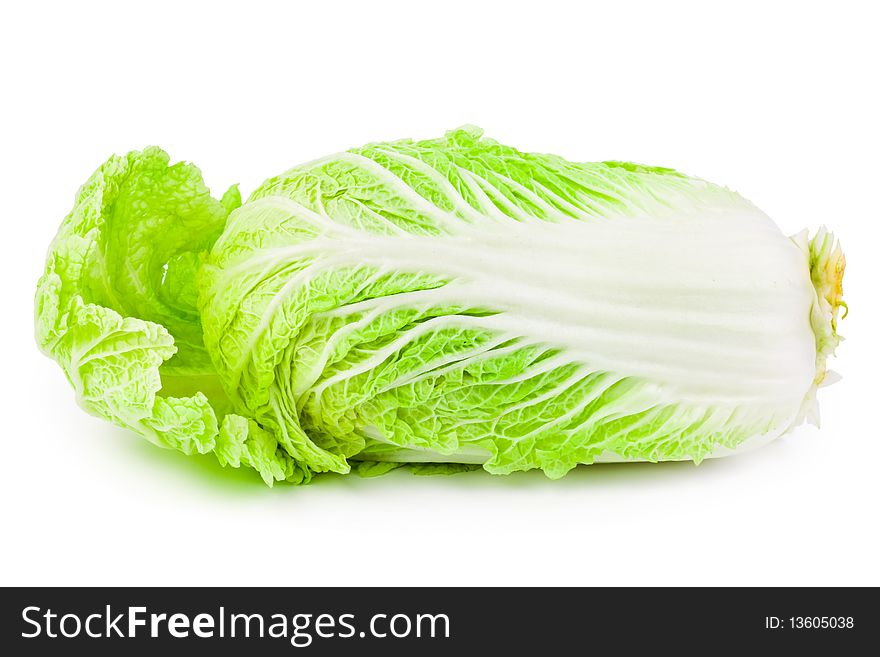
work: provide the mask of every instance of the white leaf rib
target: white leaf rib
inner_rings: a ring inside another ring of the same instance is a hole
[[[474,183],[482,189],[493,205],[497,208],[502,208],[508,212],[500,212],[506,216],[509,222],[510,219],[524,223],[541,222],[541,219],[524,211],[523,209],[509,199],[499,190],[487,180],[476,174],[461,167],[457,167],[460,172],[467,171],[467,174],[473,179]]]
[[[450,232],[456,232],[464,223],[461,218],[447,211],[441,210],[429,202],[415,191],[395,174],[371,159],[355,153],[343,153],[335,157],[336,161],[348,162],[365,170],[377,178],[390,190],[436,224],[446,229]]]
[[[408,344],[422,336],[438,328],[482,328],[485,318],[479,317],[454,315],[437,317],[418,324],[403,333],[395,340],[377,351],[367,359],[345,370],[340,371],[324,380],[312,390],[318,402],[326,389],[334,384],[366,372],[380,365]]]
[[[451,183],[447,178],[435,169],[418,158],[395,151],[389,148],[376,148],[377,151],[390,158],[398,161],[406,165],[411,169],[420,173],[431,180],[444,194],[463,218],[471,222],[481,222],[485,220],[485,215],[475,210]]]
[[[551,205],[532,190],[511,178],[499,172],[493,172],[497,177],[524,197],[531,203],[539,208],[543,211],[547,218],[555,220],[558,222],[565,221],[570,221],[576,218],[569,215],[556,208]]]
[[[379,390],[376,394],[381,394],[431,377],[440,376],[446,372],[451,371],[464,361],[473,362],[477,357],[491,352],[497,347],[509,341],[510,337],[501,335],[488,340],[480,346],[464,352],[454,352],[439,360],[429,361],[422,367],[416,369]]]
[[[588,379],[592,376],[599,376],[594,373],[589,372],[586,368],[580,367],[568,377],[550,389],[534,397],[528,398],[505,408],[492,419],[491,433],[495,434],[499,423],[510,414],[536,406],[559,396],[579,383]],[[463,420],[456,422],[452,425],[454,429],[486,422],[491,418],[483,417],[476,417],[469,420]]]

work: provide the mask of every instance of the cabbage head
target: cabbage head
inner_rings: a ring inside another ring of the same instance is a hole
[[[434,140],[375,143],[295,167],[264,182],[243,205],[236,186],[217,199],[211,196],[198,169],[155,148],[111,158],[87,180],[52,244],[36,296],[36,338],[41,349],[61,365],[83,409],[184,454],[213,453],[222,465],[254,468],[266,482],[306,482],[321,472],[376,474],[406,464],[418,472],[448,472],[480,466],[495,475],[537,468],[555,479],[579,464],[607,461],[699,460],[771,441],[807,419],[817,423],[816,389],[831,380],[825,363],[836,347],[844,258],[835,238],[825,230],[786,237],[760,209],[726,188],[667,169],[623,162],[573,163],[553,155],[524,153],[482,137],[481,130],[467,125]]]

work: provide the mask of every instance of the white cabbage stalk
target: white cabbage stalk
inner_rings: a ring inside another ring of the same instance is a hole
[[[728,189],[660,168],[614,162],[575,164],[554,156],[526,154],[485,139],[467,126],[434,141],[381,143],[315,161],[268,180],[240,208],[236,197],[217,203],[199,186],[201,242],[176,223],[98,210],[106,235],[136,228],[156,240],[161,256],[116,273],[106,262],[131,261],[132,247],[91,236],[98,247],[84,256],[101,262],[73,292],[53,302],[51,333],[61,331],[55,306],[81,313],[73,296],[165,331],[166,340],[148,363],[134,350],[152,389],[109,404],[106,394],[119,395],[119,373],[106,375],[80,403],[165,445],[186,451],[214,452],[223,464],[253,466],[267,480],[307,481],[315,472],[381,472],[401,464],[450,464],[426,468],[451,470],[477,463],[493,474],[536,468],[555,478],[577,465],[602,461],[702,459],[768,442],[807,419],[817,423],[816,388],[830,380],[825,361],[836,347],[844,257],[830,232],[786,237],[761,210]],[[79,367],[43,340],[44,348],[61,362],[77,386]],[[174,189],[193,208],[193,189]],[[115,289],[144,297],[121,303]],[[38,335],[48,313],[38,306]],[[47,290],[57,266],[44,277],[41,290]],[[173,359],[172,338],[185,340]],[[200,259],[208,233],[214,246]]]

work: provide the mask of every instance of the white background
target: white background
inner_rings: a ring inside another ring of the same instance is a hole
[[[0,583],[5,584],[773,584],[879,584],[880,416],[878,412],[878,187],[880,180],[877,19],[868,3],[682,3],[432,2],[188,3],[18,3],[0,14],[0,184],[2,188],[2,439]],[[307,487],[265,488],[258,479],[156,448],[79,410],[58,366],[38,353],[32,338],[32,297],[47,247],[81,183],[108,155],[155,144],[200,166],[215,192],[239,181],[245,194],[267,177],[300,162],[374,140],[433,137],[464,123],[476,123],[501,142],[579,160],[626,159],[674,167],[733,187],[757,203],[788,233],[826,224],[840,236],[847,254],[845,341],[833,366],[844,380],[821,393],[823,429],[806,427],[761,451],[705,464],[618,465],[581,468],[556,483],[535,472],[499,478],[481,473],[435,478],[396,473],[383,478],[326,477]]]

